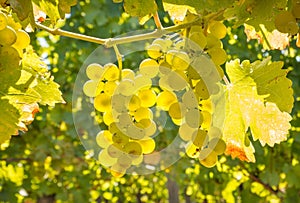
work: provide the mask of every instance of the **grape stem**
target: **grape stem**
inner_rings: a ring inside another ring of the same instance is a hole
[[[261,26],[260,24],[259,27],[260,32],[261,30],[262,35],[265,40],[267,45],[270,50],[272,49],[272,46],[271,46],[269,41],[268,40],[266,35]]]
[[[228,86],[231,84],[228,78],[224,75],[222,79],[223,79],[224,83]]]
[[[156,12],[153,16],[154,21],[156,25],[157,29],[163,29],[163,27],[159,17],[158,12]]]
[[[119,81],[123,80],[122,79],[122,62],[123,56],[120,52],[116,44],[114,45],[113,46],[114,50],[117,58],[119,70]]]

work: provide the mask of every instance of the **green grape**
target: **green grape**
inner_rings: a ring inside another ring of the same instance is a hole
[[[160,49],[164,52],[165,52],[171,47],[173,43],[172,40],[168,39],[156,38],[158,39],[156,39],[151,43],[154,45],[160,45],[162,49]]]
[[[171,72],[172,70],[172,66],[166,62],[164,61],[162,61],[159,65],[159,72],[164,75],[165,75]]]
[[[130,99],[128,103],[128,110],[131,111],[135,111],[139,108],[141,107],[141,100],[138,96],[134,95],[133,94],[131,98],[130,96]]]
[[[209,148],[214,150],[215,151],[217,155],[220,155],[224,153],[226,149],[226,143],[222,139],[215,137],[216,138],[212,138],[209,142],[208,146]]]
[[[125,96],[128,96],[133,95],[133,94],[135,90],[135,82],[130,79],[123,79],[119,84],[117,88],[116,87],[116,92]]]
[[[227,58],[227,55],[224,49],[216,47],[208,50],[208,54],[210,55],[211,59],[216,65],[220,65],[226,62]]]
[[[298,0],[292,0],[292,13],[294,17],[299,19],[300,17],[300,1]]]
[[[189,78],[194,79],[196,80],[201,78],[202,77],[206,77],[215,69],[215,65],[210,58],[205,55],[202,55],[195,57],[188,70],[188,74]]]
[[[211,126],[208,132],[208,135],[210,139],[215,138],[221,139],[222,135],[222,133],[220,129],[214,126]]]
[[[195,43],[202,49],[204,49],[205,48],[207,44],[207,40],[205,34],[204,36],[203,32],[194,32],[190,34],[189,39],[192,41],[189,41],[189,45],[192,47],[196,46],[193,44]]]
[[[111,101],[111,97],[108,95],[104,93],[100,93],[102,94],[97,95],[94,100],[94,105],[95,109],[99,111],[99,112],[103,112],[110,111],[110,110],[112,106]]]
[[[188,111],[185,115],[185,120],[186,124],[190,126],[192,128],[196,128],[200,126],[203,122],[203,118],[202,115],[198,109],[192,109]]]
[[[188,87],[187,79],[185,73],[182,71],[177,70],[170,72],[167,76],[167,83],[172,90],[178,91],[183,90],[183,89]]]
[[[175,94],[173,92],[165,90],[158,94],[157,99],[157,107],[160,107],[162,110],[167,111],[168,111],[170,106],[174,103],[177,102],[177,98]]]
[[[120,71],[118,67],[114,64],[113,63],[109,63],[104,65],[104,71],[102,75],[102,79],[105,80],[110,81],[114,81],[118,80],[120,75]]]
[[[147,77],[152,78],[156,76],[158,74],[159,70],[159,65],[155,60],[151,59],[145,59],[140,63],[139,68],[139,70],[142,75]]]
[[[139,90],[137,97],[138,96],[141,102],[141,107],[151,107],[155,105],[156,101],[156,95],[154,91],[150,89]]]
[[[133,157],[130,158],[133,158],[132,160],[132,165],[140,165],[143,161],[144,156],[142,155],[138,156],[135,156],[134,159]]]
[[[138,108],[135,112],[134,110],[134,119],[138,122],[143,119],[151,119],[153,118],[153,114],[151,110],[149,108],[143,107]]]
[[[173,69],[182,71],[186,70],[189,66],[190,62],[190,58],[188,54],[187,53],[182,51],[179,51],[175,54],[174,55],[172,61],[173,62],[169,64],[171,64]]]
[[[89,64],[86,69],[86,74],[89,79],[97,81],[95,80],[97,80],[101,79],[101,77],[104,71],[104,67],[99,64],[95,63],[91,63],[93,64]]]
[[[169,112],[168,110],[170,117],[172,117],[174,119],[180,119],[184,117],[186,112],[186,108],[184,104],[180,102],[176,102],[172,104],[171,105],[169,108]]]
[[[157,129],[156,123],[152,120],[151,121],[151,122],[149,126],[149,128],[148,126],[145,130],[145,136],[152,136],[156,133]]]
[[[151,44],[151,45],[147,47],[147,50],[148,56],[154,59],[156,59],[162,56],[163,55],[162,46],[158,44]]]
[[[138,127],[137,126],[133,124],[134,125],[129,125],[127,128],[126,134],[128,134],[126,135],[133,139],[141,139],[145,137],[145,129]]]
[[[152,153],[155,149],[156,144],[154,140],[155,139],[149,138],[145,139],[143,139],[138,141],[139,144],[141,145],[143,154],[148,154]]]
[[[21,50],[25,48],[29,45],[30,45],[30,38],[27,32],[26,32],[22,30],[17,30],[16,32],[17,38],[16,42],[13,45],[16,49]]]
[[[89,80],[83,85],[83,91],[86,96],[91,97],[95,97],[100,94],[102,87],[100,86],[103,86],[103,83],[97,81]]]
[[[112,138],[113,143],[120,144],[118,145],[123,145],[129,142],[129,137],[122,132],[120,131],[116,131],[118,132],[113,133]]]
[[[186,145],[185,150],[185,151],[188,157],[193,158],[197,158],[199,155],[199,147],[196,146],[192,143],[194,142],[190,142]]]
[[[180,126],[178,132],[181,139],[185,141],[189,141],[192,140],[192,136],[194,132],[196,132],[197,129],[198,129],[198,125],[197,128],[195,128],[190,127],[188,124],[184,123],[181,125]]]
[[[113,143],[112,138],[112,133],[111,135],[110,131],[106,130],[103,130],[99,132],[96,137],[96,141],[98,145],[99,146],[103,148],[106,148]]]
[[[7,26],[2,30],[0,30],[0,45],[6,46],[10,46],[14,44],[15,43],[17,39],[17,35],[15,31],[15,30],[8,26]]]
[[[114,94],[117,87],[117,85],[115,81],[109,81],[105,83],[104,84],[103,90],[104,92],[105,93],[110,96],[112,96]]]
[[[98,160],[100,163],[101,164],[105,166],[106,167],[112,166],[113,165],[117,162],[117,158],[114,158],[109,155],[107,148],[106,149],[102,149],[99,153],[98,156]]]
[[[219,21],[215,21],[211,23],[210,23],[208,27],[209,32],[217,38],[219,39],[223,39],[226,35],[227,34],[227,30],[226,26],[221,22]]]
[[[206,111],[201,111],[201,116],[202,114],[203,121],[201,125],[202,128],[205,129],[209,129],[211,125],[212,121],[212,116],[210,112]]]
[[[200,148],[206,143],[208,138],[207,133],[207,131],[200,129],[199,129],[193,133],[192,137],[192,141],[194,145]]]
[[[275,18],[275,26],[277,30],[283,33],[288,33],[292,35],[296,34],[298,32],[299,28],[295,18],[291,12],[287,11],[281,11]]]
[[[194,92],[192,91],[194,90],[189,90],[185,92],[182,97],[182,103],[185,104],[186,108],[189,109],[189,110],[198,108],[198,101],[196,96]]]
[[[217,161],[217,154],[212,150],[208,148],[204,148],[206,149],[201,150],[199,156],[199,160],[202,165],[208,168],[210,168],[216,165]]]
[[[3,13],[0,11],[0,31],[6,28],[7,24],[7,16]]]
[[[121,72],[122,78],[123,79],[125,79],[134,80],[135,76],[134,70],[133,72],[131,69],[122,69],[122,74]]]
[[[127,100],[126,96],[119,94],[115,94],[111,96],[111,108],[115,111],[120,113],[125,112],[127,112],[126,104],[126,100]],[[108,109],[107,110],[108,112]]]
[[[19,67],[20,64],[19,63],[21,58],[18,52],[15,48],[7,46],[1,47],[0,45],[0,57],[1,61],[0,63],[2,67],[1,68]]]
[[[207,49],[218,48],[222,48],[223,44],[222,46],[222,43],[218,38],[211,34],[208,34],[207,37],[207,47],[206,47]]]
[[[196,95],[200,97],[200,98],[205,100],[209,98],[210,96],[210,94],[208,90],[206,85],[203,80],[199,80],[195,87],[195,91]]]
[[[137,75],[134,80],[135,84],[134,88],[134,92],[142,89],[149,89],[152,85],[152,80],[149,78],[142,75]]]
[[[107,151],[108,155],[112,157],[113,158],[117,158],[119,157],[124,153],[121,145],[115,143],[113,144],[112,144],[107,147]]]
[[[137,156],[138,156],[142,155],[143,151],[143,149],[140,143],[135,141],[131,141],[124,145],[124,152],[130,155]]]
[[[118,165],[119,163],[119,166],[125,169],[127,169],[131,166],[132,162],[132,159],[126,154],[122,154],[119,158],[118,156],[117,163]]]

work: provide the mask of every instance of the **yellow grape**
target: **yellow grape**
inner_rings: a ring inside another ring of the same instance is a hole
[[[196,128],[200,126],[203,122],[203,118],[202,115],[198,109],[192,109],[188,111],[185,115],[185,120],[186,124],[190,126],[192,128]]]
[[[186,70],[189,66],[190,62],[190,58],[188,54],[187,53],[182,51],[178,51],[178,52],[175,53],[177,54],[174,54],[171,65],[172,65],[172,69],[173,68],[176,70],[182,70],[180,71]]]
[[[177,102],[177,98],[175,94],[172,92],[165,90],[158,94],[157,99],[157,106],[161,108],[162,110],[167,111],[168,111],[170,106],[174,103]]]
[[[122,132],[120,131],[116,131],[118,132],[113,133],[112,138],[113,143],[120,144],[118,145],[123,145],[129,142],[129,137]]]
[[[144,76],[151,78],[155,77],[158,74],[159,70],[159,65],[155,60],[151,59],[147,58],[149,59],[145,59],[140,63],[139,68],[140,73]]]
[[[195,92],[197,95],[198,96],[202,99],[206,100],[207,99],[210,97],[210,94],[204,81],[202,80],[203,79],[199,80],[195,87]]]
[[[137,91],[143,89],[149,89],[152,85],[152,80],[149,78],[142,75],[137,75],[134,80],[135,84],[134,89],[134,91]]]
[[[145,129],[149,127],[151,125],[151,121],[153,120],[150,119],[143,119],[139,121],[140,122],[135,123],[137,127]]]
[[[218,38],[211,34],[208,34],[207,37],[207,49],[216,48],[214,47],[218,48],[222,48],[223,44],[222,46],[222,43]]]
[[[123,79],[119,84],[117,88],[116,87],[116,92],[125,96],[128,96],[133,95],[133,94],[135,90],[135,85],[134,81],[133,81],[130,79]]]
[[[203,32],[202,26],[198,25],[194,25],[196,26],[191,26],[190,33],[190,34],[194,33]]]
[[[0,11],[0,30],[2,30],[6,28],[7,24],[7,16],[3,13]]]
[[[115,119],[113,114],[112,111],[107,111],[103,113],[103,122],[106,123],[104,124],[108,126],[112,123],[115,122]]]
[[[114,94],[117,87],[117,83],[114,81],[109,81],[105,83],[104,84],[103,90],[104,92],[105,93],[110,96],[112,96]]]
[[[209,148],[214,150],[218,156],[219,155],[220,155],[224,153],[226,149],[226,144],[223,139],[215,137],[216,138],[211,139],[209,142],[208,146]]]
[[[207,133],[207,131],[200,129],[199,129],[193,133],[192,137],[192,141],[194,145],[200,148],[206,143],[208,138]]]
[[[134,111],[141,107],[141,101],[139,97],[135,95],[132,95],[130,98],[129,102],[128,103],[128,107],[127,107],[129,111]]]
[[[111,103],[111,97],[108,95],[104,93],[100,93],[102,94],[97,95],[94,100],[94,105],[95,109],[99,111],[99,112],[103,112],[110,111],[112,106]]]
[[[108,127],[109,131],[113,134],[121,132],[121,129],[118,127],[120,126],[119,122],[115,122],[111,123]]]
[[[140,143],[135,141],[131,141],[124,145],[124,152],[130,155],[139,156],[141,155],[143,151],[142,148],[141,144]]]
[[[172,117],[174,119],[180,119],[184,117],[186,112],[186,108],[184,104],[180,102],[178,102],[171,104],[171,105],[168,112],[169,112],[170,117]]]
[[[95,63],[91,63],[93,64],[89,64],[86,69],[86,74],[89,79],[93,80],[97,80],[101,79],[101,77],[104,71],[104,67],[99,64]]]
[[[183,90],[183,89],[188,87],[187,79],[185,73],[182,71],[181,71],[178,70],[170,72],[167,76],[167,82],[169,86],[172,90],[178,91]]]
[[[17,36],[17,40],[16,41],[13,45],[16,49],[21,50],[25,49],[29,44],[30,46],[30,38],[27,32],[26,32],[22,30],[17,30],[16,32]]]
[[[133,125],[129,125],[127,128],[126,135],[133,139],[141,139],[145,137],[145,129],[135,126],[137,125],[131,124]]]
[[[202,55],[195,57],[188,70],[188,74],[189,78],[194,79],[199,79],[202,77],[206,77],[215,69],[215,65],[211,59],[207,56],[205,55]]]
[[[161,45],[157,44],[152,44],[147,47],[147,52],[149,56],[150,57],[154,59],[156,59],[162,56],[163,54],[162,48]]]
[[[140,142],[140,146],[141,144],[143,154],[149,154],[153,152],[155,148],[156,144],[154,140],[155,139],[149,138],[147,139],[143,139],[138,141],[139,144]]]
[[[121,166],[117,163],[116,163],[112,165],[110,169],[111,169],[110,173],[115,177],[118,178],[123,177],[125,174],[127,169]]]
[[[165,61],[171,65],[172,65],[174,54],[175,56],[178,52],[178,50],[170,50],[166,53],[165,60]]]
[[[102,92],[102,87],[100,87],[104,84],[101,82],[90,80],[88,80],[83,86],[83,91],[86,96],[91,97],[95,97],[100,94],[101,90]]]
[[[135,157],[134,158],[132,157],[130,158],[133,158],[132,160],[132,165],[140,165],[143,161],[144,156],[142,155]]]
[[[196,43],[201,49],[204,49],[205,48],[207,44],[207,40],[205,35],[201,32],[193,32],[189,37],[189,39],[192,41],[189,41],[189,45],[194,48],[195,46]]]
[[[202,114],[203,121],[201,125],[201,127],[205,129],[209,129],[211,125],[212,121],[212,117],[211,113],[210,113],[207,111],[201,111],[201,116]]]
[[[217,161],[217,154],[213,151],[208,148],[204,148],[206,149],[201,150],[199,156],[199,160],[202,165],[208,168],[210,168],[216,165]]]
[[[214,138],[218,138],[221,139],[222,135],[222,133],[220,129],[214,126],[212,126],[209,128],[208,135],[210,139]]]
[[[212,60],[216,65],[220,65],[226,62],[227,58],[227,55],[224,49],[216,47],[208,50],[208,54],[209,54]]]
[[[172,70],[172,66],[168,63],[164,61],[162,61],[159,65],[159,72],[164,75],[165,75],[171,72]]]
[[[122,76],[122,79],[127,79],[134,80],[135,75],[134,71],[133,71],[130,69],[122,69],[122,74],[121,72]]]
[[[144,107],[153,107],[151,106],[155,105],[156,101],[156,95],[154,91],[150,89],[139,90],[137,97],[138,96],[141,102],[141,106]]]
[[[99,146],[103,148],[107,148],[109,145],[113,143],[112,138],[112,133],[111,135],[110,131],[107,130],[103,130],[99,132],[96,137],[96,141],[98,145]]]
[[[165,52],[170,48],[173,43],[172,40],[168,39],[156,38],[158,39],[156,39],[151,43],[154,45],[160,45],[162,49],[160,49],[164,52]]]
[[[8,26],[7,26],[2,30],[0,30],[0,45],[9,46],[13,45],[16,41],[17,39],[17,35],[15,31],[15,30]]]
[[[182,119],[175,119],[171,117],[172,122],[176,125],[179,126],[181,126],[184,122],[184,120]]]
[[[117,165],[118,163],[120,167],[126,169],[128,169],[131,165],[132,161],[130,157],[126,154],[122,154],[119,158],[118,156]]]
[[[134,115],[134,119],[138,122],[143,119],[151,119],[153,118],[153,114],[151,110],[149,108],[143,107],[138,108],[136,111],[135,111],[133,115]]]
[[[292,13],[294,17],[299,19],[300,17],[300,1],[298,0],[292,0]]]
[[[227,34],[227,30],[226,26],[221,22],[219,21],[215,21],[211,23],[210,23],[208,27],[209,32],[213,35],[219,39],[223,39],[226,35]]]
[[[111,156],[113,158],[117,158],[121,156],[123,153],[122,146],[118,144],[114,143],[115,144],[112,144],[107,147],[107,151],[110,157]]]
[[[194,132],[198,129],[198,126],[195,128],[190,127],[188,124],[184,123],[181,125],[180,126],[178,132],[181,139],[185,141],[189,141],[192,140],[192,136]]]
[[[98,156],[98,160],[100,163],[101,164],[105,166],[106,167],[107,167],[111,166],[117,162],[117,158],[115,158],[111,157],[108,153],[107,148],[106,149],[102,149],[99,153]]]
[[[201,100],[199,103],[201,110],[204,110],[210,112],[210,113],[213,112],[213,108],[212,104],[213,105],[211,100],[209,99],[205,100]]]
[[[289,11],[281,11],[275,18],[275,26],[277,30],[283,33],[288,33],[292,35],[296,34],[298,32],[299,28],[295,18],[291,12]]]
[[[115,111],[120,113],[125,112],[127,112],[126,104],[126,100],[127,100],[126,96],[119,94],[115,94],[111,96],[111,108]],[[108,109],[107,110],[108,112]]]
[[[1,61],[0,63],[2,67],[7,68],[17,67],[21,64],[19,64],[21,58],[18,52],[15,48],[7,46],[3,46],[2,48],[0,45],[0,57]]]
[[[169,73],[168,75],[164,75],[160,77],[159,82],[159,87],[163,90],[173,92],[173,89],[170,87],[169,82]]]
[[[191,110],[192,109],[198,108],[198,99],[193,91],[194,90],[189,90],[187,91],[186,91],[182,97],[182,103],[184,103],[186,107],[186,108]]]
[[[156,124],[152,119],[150,125],[150,126],[145,129],[145,136],[153,136],[156,132],[157,128]]]
[[[175,48],[177,50],[181,50],[185,48],[186,41],[185,40],[181,40],[177,42],[176,41]]]
[[[114,64],[113,63],[109,63],[104,65],[104,71],[102,75],[103,80],[112,81],[118,80],[120,75],[120,71],[118,67]]]
[[[199,147],[196,146],[192,143],[194,142],[190,142],[186,145],[185,150],[185,151],[188,157],[193,158],[197,158],[199,155]]]

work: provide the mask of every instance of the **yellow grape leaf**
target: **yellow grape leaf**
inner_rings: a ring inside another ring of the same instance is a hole
[[[288,131],[291,126],[289,122],[292,118],[289,114],[280,110],[275,103],[269,102],[267,100],[269,92],[264,95],[259,95],[256,81],[251,76],[249,73],[248,67],[250,67],[249,61],[243,61],[241,65],[239,59],[226,64],[226,71],[231,81],[231,84],[227,85],[226,101],[226,114],[223,131],[223,138],[227,144],[226,154],[230,155],[233,157],[237,157],[242,160],[251,162],[255,162],[254,149],[251,143],[247,144],[248,139],[247,134],[249,127],[254,140],[259,140],[262,145],[268,144],[270,146],[274,146],[275,143],[279,143],[287,139]],[[254,65],[259,63],[255,62]],[[267,71],[266,74],[270,74]]]
[[[254,27],[250,25],[246,24],[244,24],[245,29],[244,30],[245,34],[246,32],[247,38],[248,40],[255,39],[257,39],[259,43],[261,43],[262,44],[264,49],[268,50],[271,49],[271,50],[275,49],[282,50],[286,48],[289,44],[290,38],[287,33],[282,33],[277,30],[272,30],[274,31],[270,32],[266,29],[264,25],[260,25],[261,31],[256,31]],[[267,38],[264,38],[263,34],[265,34],[265,37]]]
[[[174,4],[163,2],[164,10],[168,12],[170,16],[176,20],[183,21],[187,13],[187,11],[190,11],[192,13],[196,13],[195,8],[192,7],[187,5],[182,5]]]
[[[155,1],[153,0],[124,0],[124,8],[125,12],[132,16],[134,16],[139,17],[140,21],[141,24],[145,23],[147,20],[151,18],[152,14],[154,14],[157,10],[157,5]]]

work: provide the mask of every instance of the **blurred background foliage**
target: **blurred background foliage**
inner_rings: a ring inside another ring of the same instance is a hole
[[[3,145],[0,154],[0,202],[50,202],[175,202],[282,202],[299,202],[300,190],[300,165],[299,161],[300,149],[300,103],[300,54],[293,40],[288,48],[282,51],[265,51],[262,46],[255,40],[247,41],[243,26],[234,29],[227,21],[228,35],[223,41],[224,46],[231,59],[240,58],[241,60],[248,59],[252,61],[271,55],[273,60],[283,60],[286,68],[291,70],[288,76],[293,82],[295,101],[293,112],[292,128],[288,140],[272,148],[268,147],[260,148],[258,142],[253,142],[256,149],[256,163],[243,163],[238,160],[233,160],[229,157],[222,157],[216,167],[210,169],[200,166],[199,161],[184,158],[166,170],[149,175],[139,176],[126,175],[120,178],[114,178],[85,150],[80,141],[73,125],[72,114],[72,91],[77,74],[87,57],[96,49],[99,45],[67,38],[49,35],[46,31],[42,31],[31,34],[33,44],[39,55],[43,56],[56,80],[60,84],[66,104],[59,104],[53,108],[45,107],[37,114],[36,119],[30,126],[29,132],[12,138],[8,147]],[[143,25],[139,25],[137,18],[130,17],[124,12],[121,4],[115,4],[110,0],[85,0],[72,7],[72,13],[66,20],[63,29],[88,35],[104,38],[114,37],[133,30],[146,29],[154,29],[155,25],[152,19]],[[171,25],[171,21],[166,13],[160,12],[160,16],[164,26]],[[125,66],[132,67],[136,64],[137,56],[128,56]]]

